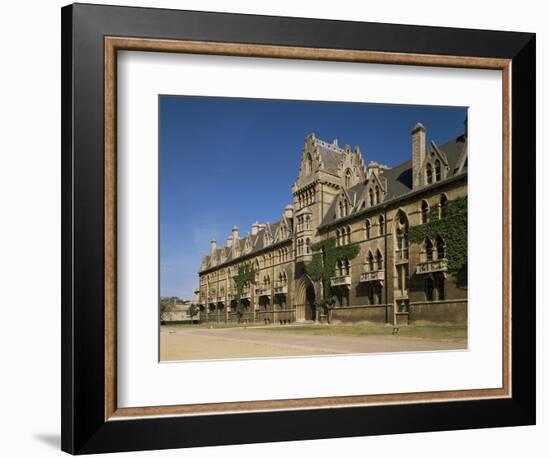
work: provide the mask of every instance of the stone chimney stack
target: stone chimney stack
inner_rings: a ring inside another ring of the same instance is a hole
[[[380,164],[374,161],[371,161],[368,165],[368,172],[367,176],[370,178],[372,174],[379,176],[380,170]]]
[[[413,185],[413,189],[416,189],[423,184],[421,166],[422,168],[426,153],[426,129],[421,123],[417,123],[411,132],[412,142],[412,165]]]
[[[216,240],[211,240],[211,254],[213,255],[215,252],[217,247],[217,243]]]
[[[251,231],[251,235],[255,236],[256,235],[257,235],[259,228],[259,223],[257,222],[253,224],[252,223]]]
[[[231,248],[232,246],[232,236],[228,236],[227,239],[227,247]]]
[[[236,226],[234,226],[232,230],[232,235],[233,243],[235,243],[237,242],[239,238],[238,231],[238,227]]]
[[[294,208],[291,204],[290,204],[285,207],[284,216],[288,219],[289,219],[293,218]]]

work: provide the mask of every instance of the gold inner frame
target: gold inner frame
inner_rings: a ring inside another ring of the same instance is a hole
[[[511,181],[511,59],[411,54],[350,50],[243,44],[132,38],[105,37],[104,122],[104,162],[105,264],[104,268],[105,308],[105,386],[104,408],[106,421],[157,416],[169,416],[219,414],[238,412],[285,410],[447,401],[470,400],[511,397]],[[503,264],[502,270],[503,280],[502,303],[503,310],[502,353],[502,388],[403,393],[399,394],[363,395],[273,400],[117,408],[117,356],[116,315],[117,281],[116,275],[117,219],[117,147],[116,142],[117,124],[117,50],[153,52],[166,52],[247,57],[256,57],[386,64],[413,65],[501,70],[502,74],[502,122],[503,244],[502,248]]]

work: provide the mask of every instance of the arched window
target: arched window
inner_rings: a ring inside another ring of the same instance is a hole
[[[344,216],[343,203],[341,200],[339,203],[339,216],[340,218]]]
[[[308,174],[308,175],[312,173],[312,158],[310,154],[308,153],[306,157],[306,174]]]
[[[372,272],[374,269],[374,258],[372,252],[369,251],[367,258],[367,265],[368,271]]]
[[[440,219],[443,218],[445,218],[447,215],[447,206],[448,200],[444,193],[440,197],[439,209],[439,213]]]
[[[373,188],[369,189],[369,204],[371,207],[374,206],[374,194],[372,189]]]
[[[369,220],[368,219],[365,223],[365,231],[366,239],[370,239],[371,233],[371,224]]]
[[[396,254],[395,258],[400,261],[408,259],[408,217],[400,210],[396,216],[395,231],[395,248]]]
[[[422,224],[424,224],[428,222],[429,214],[429,208],[428,203],[424,200],[423,199],[421,206],[421,218]]]
[[[339,246],[341,245],[341,238],[340,231],[338,228],[336,231],[336,245]]]
[[[436,182],[441,181],[441,163],[438,158],[435,162],[435,180]]]
[[[383,270],[383,258],[381,253],[380,250],[377,250],[377,258],[376,256],[377,268],[379,270]]]
[[[348,188],[351,186],[351,179],[352,177],[350,169],[347,169],[345,175],[345,187]]]
[[[382,215],[380,215],[379,220],[379,233],[380,235],[384,235],[385,233],[385,223],[384,216]]]
[[[310,225],[311,219],[309,215],[308,214],[305,218],[305,229],[308,230],[310,229]]]
[[[433,245],[430,239],[425,239],[424,243],[424,247],[425,257],[426,261],[432,261],[433,259]]]
[[[310,254],[311,252],[311,247],[310,245],[311,243],[309,238],[306,238],[305,244],[306,250],[306,254]]]
[[[436,240],[436,244],[437,256],[438,259],[442,259],[446,258],[446,246],[444,241],[439,235]]]
[[[429,162],[426,167],[426,183],[428,184],[432,184],[433,180],[433,173],[432,166]]]
[[[379,204],[380,202],[380,195],[379,188],[377,185],[375,188],[375,200],[376,204]]]
[[[434,283],[432,278],[428,277],[425,281],[425,290],[426,300],[429,301],[433,301],[434,299]]]

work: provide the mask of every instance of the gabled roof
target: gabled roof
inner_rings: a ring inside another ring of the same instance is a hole
[[[385,201],[390,200],[412,191],[412,161],[408,160],[392,168],[381,171],[379,177],[380,181],[385,180],[386,190]],[[461,172],[467,159],[467,137],[461,135],[441,145],[434,144],[429,147],[435,147],[448,163],[449,171],[447,179]],[[362,206],[368,186],[368,179],[347,190],[341,190],[339,194],[335,197],[321,224],[321,226],[334,222],[337,218],[337,208],[339,197],[344,194],[348,195],[350,203],[356,203],[348,212],[348,216],[363,210]],[[354,200],[355,192],[360,197]]]

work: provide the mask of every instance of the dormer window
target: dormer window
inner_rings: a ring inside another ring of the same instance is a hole
[[[441,181],[441,163],[438,158],[435,162],[435,180],[436,182]]]
[[[375,198],[376,200],[375,199],[376,204],[380,203],[380,192],[378,186],[376,186],[375,191]]]
[[[429,162],[426,167],[426,182],[428,185],[433,183],[433,171],[432,166]]]
[[[369,189],[369,204],[371,207],[374,206],[374,194],[372,189],[373,188]]]
[[[345,187],[348,188],[351,186],[351,176],[352,178],[351,171],[348,169],[347,168],[345,175]]]

